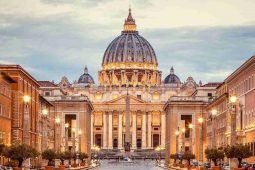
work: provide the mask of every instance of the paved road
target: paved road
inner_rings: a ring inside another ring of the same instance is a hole
[[[137,160],[133,163],[117,163],[111,160],[105,160],[101,162],[101,166],[95,169],[96,170],[162,170],[164,169],[155,166],[155,161],[146,160],[146,161],[141,160]]]

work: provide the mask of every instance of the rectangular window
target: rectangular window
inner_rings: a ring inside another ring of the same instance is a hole
[[[46,96],[50,96],[50,92],[49,91],[45,91],[47,92],[44,92],[45,97]]]
[[[141,95],[137,95],[137,98],[140,99],[141,99]]]

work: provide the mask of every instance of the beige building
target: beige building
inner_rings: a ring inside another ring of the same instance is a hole
[[[244,63],[236,70],[229,76],[225,79],[224,83],[217,88],[217,98],[211,103],[206,107],[207,113],[207,119],[206,123],[207,125],[206,129],[207,133],[206,143],[207,147],[223,147],[227,145],[232,145],[238,143],[248,144],[250,148],[253,153],[253,157],[248,160],[254,163],[255,147],[255,123],[254,125],[255,117],[255,56],[253,56]],[[230,101],[233,96],[237,99],[232,102]]]
[[[164,107],[166,114],[166,123],[167,121],[166,130],[166,162],[170,164],[170,154],[181,153],[188,150],[195,154],[197,160],[203,161],[205,156],[204,155],[204,150],[203,146],[205,143],[205,130],[204,132],[205,126],[203,120],[205,116],[205,107],[215,96],[216,87],[220,84],[218,83],[209,83],[202,86],[196,88],[193,94],[189,96],[175,96],[171,97],[166,103]]]
[[[89,101],[88,97],[82,95],[78,96],[72,95],[74,96],[68,96],[62,91],[60,87],[51,82],[47,81],[39,81],[40,86],[40,92],[44,97],[49,102],[53,105],[49,111],[49,115],[55,115],[54,121],[55,121],[54,125],[55,133],[54,140],[55,138],[55,149],[61,151],[67,150],[84,152],[90,154],[91,142],[90,144],[91,139],[90,135],[91,127],[91,114],[93,107]],[[51,130],[49,123],[48,125],[49,130]],[[50,134],[48,130],[48,138],[51,133]]]

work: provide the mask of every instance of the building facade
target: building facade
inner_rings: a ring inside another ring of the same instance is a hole
[[[15,143],[19,142],[26,143],[34,147],[36,147],[38,143],[38,125],[39,103],[39,85],[35,79],[27,72],[23,68],[18,65],[0,65],[0,72],[4,72],[10,76],[16,83],[12,83],[12,91],[11,122],[11,143]],[[26,104],[23,96],[29,96]]]
[[[254,123],[255,119],[255,56],[253,56],[243,64],[229,76],[225,79],[224,83],[217,88],[217,98],[206,108],[207,112],[207,147],[223,147],[227,145],[233,145],[237,143],[240,143],[249,145],[253,155],[248,161],[254,162],[255,159],[254,154],[255,156],[255,127]],[[236,100],[231,102],[232,97],[236,98]]]
[[[190,151],[196,155],[196,160],[203,161],[205,156],[204,155],[205,133],[206,133],[204,120],[205,114],[205,108],[207,105],[215,96],[216,87],[220,84],[218,83],[209,83],[198,87],[197,87],[193,94],[189,96],[174,96],[169,98],[164,107],[166,114],[166,149],[166,162],[170,164],[170,154],[181,153],[186,151]]]
[[[49,115],[55,115],[55,118],[52,120],[56,121],[53,123],[54,127],[48,127],[48,130],[55,129],[55,137],[54,135],[55,143],[55,149],[59,151],[63,151],[67,150],[79,152],[78,151],[84,152],[90,155],[91,141],[91,114],[93,107],[87,96],[67,96],[65,92],[58,86],[51,82],[47,81],[39,81],[40,86],[40,92],[44,97],[49,102],[53,105],[49,111]],[[47,125],[50,126],[50,124]]]
[[[15,81],[7,74],[3,72],[0,72],[0,96],[1,94],[0,101],[0,120],[1,124],[0,129],[0,144],[10,145],[11,143],[11,117],[12,91],[12,83],[15,83]]]

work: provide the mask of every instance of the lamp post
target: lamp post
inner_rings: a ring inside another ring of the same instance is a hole
[[[182,134],[181,132],[182,136],[182,151],[184,154],[185,150],[185,133],[186,129],[184,128],[181,129]]]
[[[81,139],[82,131],[80,129],[78,133],[79,137],[79,154],[81,151]]]
[[[236,136],[236,107],[237,97],[234,95],[233,95],[229,98],[230,108],[229,106],[231,118],[231,136],[230,145],[234,145],[235,144],[237,139]]]
[[[212,140],[212,146],[214,147],[216,143],[215,127],[215,118],[217,114],[218,111],[216,109],[212,109],[211,111],[212,123],[212,135],[213,139]]]
[[[42,150],[44,151],[47,147],[47,139],[48,141],[47,137],[48,135],[47,134],[47,129],[48,131],[47,126],[47,120],[48,110],[47,109],[43,109],[42,112],[43,127],[43,130],[44,128],[42,135],[43,133],[43,146]]]
[[[180,132],[179,131],[179,126],[178,129],[175,133],[176,137],[176,153],[180,152],[179,151],[179,146],[178,148],[179,142],[179,136]]]
[[[155,149],[155,151],[159,152],[159,164],[161,164],[161,154],[162,156],[161,151],[165,149],[161,146],[157,146]]]
[[[65,151],[68,151],[68,131],[69,125],[67,122],[65,125]]]
[[[72,146],[73,154],[75,154],[75,135],[76,129],[74,128],[72,128]]]
[[[59,151],[59,147],[60,143],[59,138],[59,129],[61,121],[62,120],[58,117],[56,117],[55,120],[55,125],[56,125],[55,129],[55,147],[57,150],[58,151]],[[56,142],[57,141],[58,139],[58,142]]]
[[[30,128],[29,113],[29,103],[31,99],[31,97],[27,95],[25,95],[24,97],[23,95],[24,107],[24,113],[23,128],[23,143],[24,143],[29,145],[30,143],[30,139],[29,135],[30,137],[29,132]]]
[[[202,162],[203,162],[203,123],[204,119],[201,117],[199,118],[198,119],[198,123],[200,124],[199,129],[200,136],[199,145],[200,145],[199,148],[199,161]]]
[[[193,146],[192,148],[193,143],[193,139],[191,138],[193,138],[192,134],[193,124],[190,123],[188,127],[189,129],[190,135],[189,133],[190,143],[190,152],[193,153]]]

